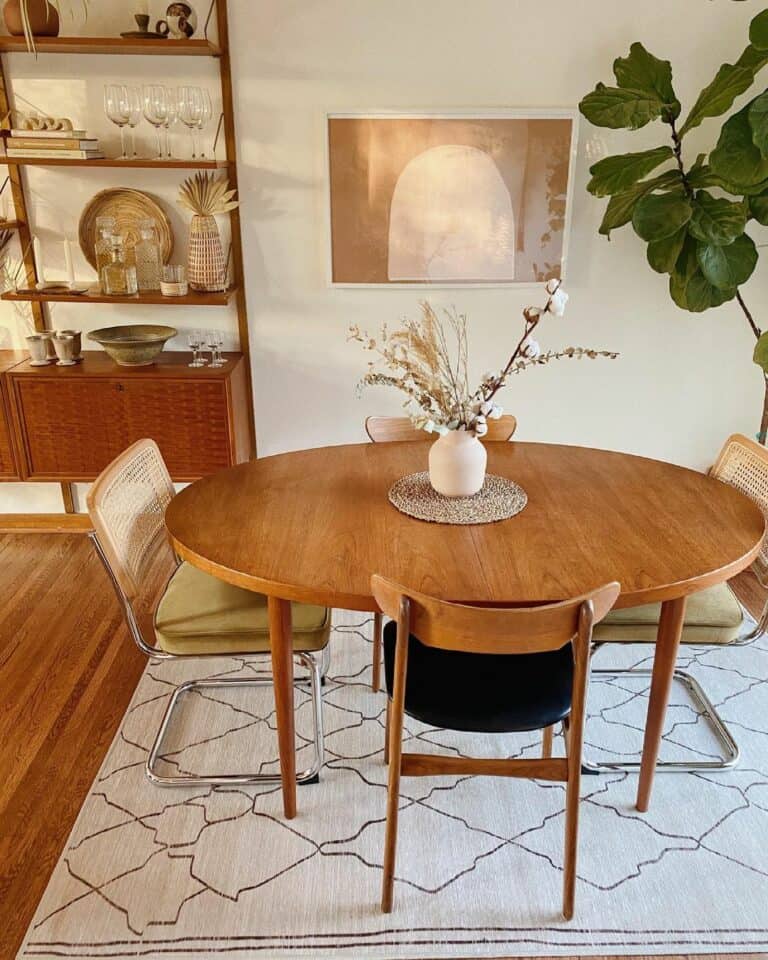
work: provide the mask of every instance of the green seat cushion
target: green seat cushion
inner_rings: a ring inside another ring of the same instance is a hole
[[[682,642],[696,644],[728,644],[738,637],[743,620],[743,610],[727,585],[723,583],[689,596],[687,601]],[[656,603],[611,611],[602,622],[594,628],[593,637],[598,642],[655,642],[661,606]]]
[[[270,651],[267,603],[267,596],[230,585],[183,562],[171,578],[155,613],[155,630],[158,646],[166,652],[181,655],[203,655],[217,653],[265,653]],[[302,652],[318,651],[324,648],[329,639],[331,618],[329,609],[318,606],[292,603],[293,649]]]

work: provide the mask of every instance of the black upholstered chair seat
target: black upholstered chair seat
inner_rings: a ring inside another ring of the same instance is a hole
[[[559,722],[570,713],[573,681],[573,657],[570,643],[557,651],[531,654],[495,655],[448,651],[426,646],[411,634],[410,639],[406,684],[405,713],[429,725],[456,730],[480,732],[509,732],[541,729]],[[396,624],[389,621],[384,630],[384,656],[387,691],[391,697],[393,688]]]

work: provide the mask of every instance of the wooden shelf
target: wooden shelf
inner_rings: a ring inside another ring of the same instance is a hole
[[[76,54],[201,56],[218,57],[222,55],[222,50],[218,45],[204,39],[176,40],[167,40],[113,37],[36,37],[35,46],[38,53]],[[27,45],[24,37],[1,36],[0,41],[0,52],[28,53]]]
[[[0,158],[0,164],[5,164],[11,166],[58,166],[87,167],[153,169],[223,169],[229,167],[229,161],[223,160],[196,160],[116,159],[22,158],[5,156]]]
[[[102,293],[95,288],[82,295],[66,293],[47,293],[43,291],[23,290],[4,293],[1,299],[5,301],[44,303],[56,302],[85,304],[89,303],[110,304],[156,305],[179,306],[226,306],[238,289],[233,287],[226,291],[211,293],[202,293],[191,290],[186,296],[174,297],[165,297],[159,291],[142,293],[132,296],[110,296]]]

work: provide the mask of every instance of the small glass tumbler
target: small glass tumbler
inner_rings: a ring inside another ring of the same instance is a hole
[[[162,267],[161,282],[161,293],[165,296],[185,296],[188,292],[188,283],[186,277],[186,267],[183,265],[166,265]]]

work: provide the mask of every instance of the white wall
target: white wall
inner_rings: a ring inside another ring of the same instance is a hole
[[[261,454],[363,439],[362,421],[368,413],[397,413],[399,397],[378,389],[357,400],[353,389],[368,357],[345,339],[350,321],[371,328],[416,310],[420,291],[331,289],[327,286],[326,195],[324,161],[324,118],[327,111],[394,108],[571,107],[599,80],[610,81],[612,60],[638,38],[656,55],[673,60],[677,94],[687,106],[724,60],[734,60],[744,47],[749,19],[765,5],[757,0],[646,0],[642,5],[614,0],[283,0],[230,0],[247,286],[252,339],[258,441]],[[761,407],[762,381],[751,360],[753,342],[742,314],[733,303],[699,316],[680,311],[670,302],[664,280],[645,265],[644,246],[627,226],[610,243],[596,234],[604,203],[586,194],[585,139],[600,135],[609,153],[658,145],[666,131],[659,123],[637,133],[597,131],[582,121],[567,286],[572,299],[565,319],[548,324],[541,337],[544,348],[575,344],[620,350],[620,361],[564,361],[518,376],[507,390],[503,403],[520,418],[518,438],[604,446],[705,467],[730,431],[756,432]],[[90,129],[106,132],[100,104],[102,82],[119,76],[138,81],[147,73],[172,83],[206,68],[213,84],[216,68],[205,60],[74,58],[13,58],[9,73],[27,77],[39,100],[53,92],[63,105],[75,100]],[[538,301],[535,290],[466,290],[432,291],[433,304],[454,304],[469,315],[473,366],[477,372],[502,364],[518,331],[522,306]],[[34,171],[33,188],[72,234],[86,196],[116,180],[106,172],[80,179],[74,172]],[[218,324],[235,336],[232,311],[165,311],[59,307],[54,323],[92,328],[103,323],[160,316],[180,327]],[[120,178],[172,201],[178,176],[147,170]],[[761,264],[744,293],[756,316],[768,326],[767,264]],[[709,121],[685,142],[691,156],[711,140],[717,121]],[[0,488],[0,509],[20,509],[31,495],[16,487],[11,497]],[[115,30],[92,14],[86,31]],[[7,306],[1,306],[0,327],[14,325]],[[126,5],[109,0],[122,22]],[[182,235],[182,218],[175,214],[174,225]],[[158,16],[165,5],[154,0],[153,11]],[[764,228],[754,239],[766,243]]]

